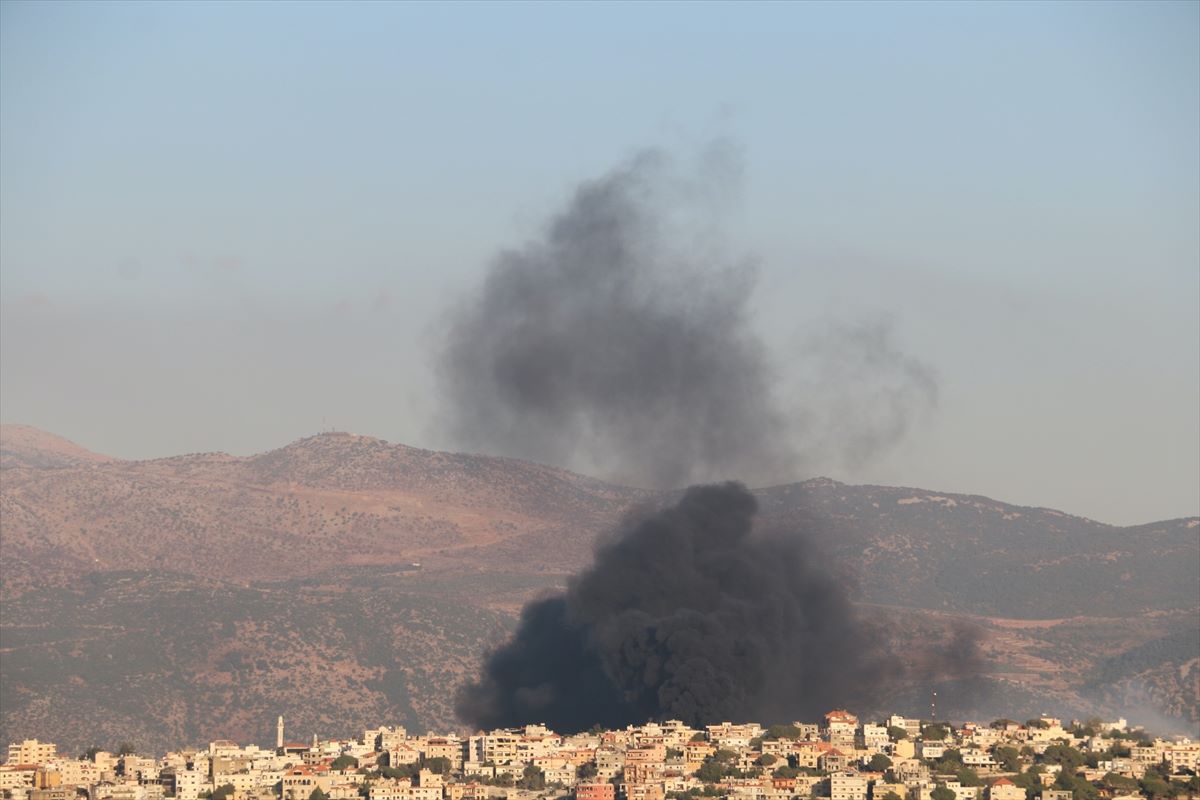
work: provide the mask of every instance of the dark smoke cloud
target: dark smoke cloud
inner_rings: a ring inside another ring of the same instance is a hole
[[[793,478],[806,449],[846,447],[846,461],[864,458],[902,436],[910,413],[934,399],[936,386],[925,368],[892,348],[882,327],[831,331],[818,346],[817,374],[829,412],[781,411],[774,370],[746,320],[753,270],[724,256],[714,215],[738,171],[727,147],[706,157],[696,178],[679,178],[661,154],[645,154],[598,180],[583,184],[539,240],[497,257],[481,290],[450,314],[440,368],[447,425],[464,446],[594,471],[659,488],[734,476],[749,480]],[[566,593],[527,605],[513,639],[489,657],[480,681],[464,688],[457,708],[462,719],[481,728],[543,721],[563,731],[673,717],[695,724],[726,719],[789,719],[809,717],[840,703],[861,708],[905,671],[884,645],[885,637],[857,618],[842,587],[805,543],[810,530],[771,535],[752,531],[757,501],[740,483],[688,488],[677,506],[632,519],[597,549],[595,566],[571,580]],[[940,674],[968,664],[975,644],[959,638],[944,658],[927,658],[917,673]]]
[[[542,239],[498,256],[481,291],[451,315],[440,375],[451,434],[464,446],[602,473],[639,484],[666,488],[720,476],[782,474],[793,453],[780,433],[786,425],[775,404],[766,352],[747,326],[747,301],[754,282],[750,267],[723,258],[710,211],[736,171],[728,149],[709,153],[696,179],[676,179],[665,156],[648,152],[601,179],[582,184],[563,213],[551,221]]]
[[[882,633],[860,622],[839,583],[811,553],[802,536],[767,536],[752,530],[757,501],[741,484],[730,483],[689,488],[676,506],[627,522],[616,538],[598,546],[594,566],[572,579],[565,594],[528,604],[512,640],[488,658],[481,681],[463,689],[457,711],[470,724],[488,729],[542,721],[561,731],[578,731],[597,723],[613,728],[652,719],[677,718],[694,725],[729,719],[787,720],[812,718],[837,705],[863,708],[907,672],[886,650]],[[908,673],[908,678],[955,674],[968,667],[976,652],[969,631],[963,631],[941,652]]]

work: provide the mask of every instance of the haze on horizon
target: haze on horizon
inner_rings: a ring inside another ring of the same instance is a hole
[[[429,424],[435,413],[429,355],[453,298],[478,282],[497,252],[530,241],[575,187],[650,145],[688,157],[719,138],[740,150],[738,192],[720,199],[726,245],[757,264],[751,323],[788,371],[810,340],[838,327],[877,323],[938,376],[938,408],[882,459],[859,466],[815,463],[805,475],[975,493],[1126,524],[1197,514],[1200,506],[1200,3],[605,5],[59,4],[4,2],[0,12],[0,418],[34,425],[119,458],[218,450],[248,455],[331,427],[431,448],[452,447]]]

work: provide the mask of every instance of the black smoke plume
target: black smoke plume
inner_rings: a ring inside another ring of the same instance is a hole
[[[807,440],[828,451],[828,442],[799,428],[808,414],[782,411],[766,350],[749,328],[747,307],[753,272],[725,255],[710,214],[736,173],[727,148],[705,158],[697,178],[678,179],[662,155],[647,154],[577,190],[565,211],[552,220],[541,239],[498,257],[481,289],[450,314],[440,368],[447,424],[463,446],[606,473],[647,485],[673,489],[685,481],[793,477]],[[741,483],[689,488],[675,507],[632,519],[596,550],[595,565],[570,581],[566,593],[527,605],[513,639],[487,659],[482,677],[459,695],[458,713],[481,728],[543,721],[563,731],[673,717],[695,724],[726,719],[795,719],[841,704],[861,707],[905,671],[887,651],[882,634],[858,620],[845,592],[805,542],[811,530],[769,535],[753,530],[757,501]],[[846,392],[833,392],[839,413],[820,416],[856,460],[900,437],[912,410],[934,398],[930,373],[892,349],[881,327],[877,335],[831,333],[821,347],[840,367],[827,373],[871,388],[860,421]]]
[[[647,152],[601,179],[582,184],[566,211],[551,221],[542,239],[497,257],[482,289],[452,314],[440,366],[447,426],[460,445],[595,472],[646,486],[674,489],[690,481],[733,475],[748,477],[782,473],[793,457],[772,391],[771,372],[763,346],[747,326],[747,302],[754,282],[750,267],[721,257],[706,202],[696,202],[728,189],[731,155],[720,149],[707,156],[697,178],[676,179],[665,156]]]
[[[769,537],[752,531],[757,501],[742,484],[730,483],[689,488],[677,505],[627,523],[618,536],[597,548],[594,566],[572,579],[566,593],[526,606],[513,639],[487,659],[482,680],[464,689],[457,708],[462,719],[486,729],[541,720],[560,731],[578,731],[597,723],[611,727],[673,717],[694,725],[726,719],[788,720],[811,717],[839,704],[860,703],[901,669],[889,660],[880,643],[859,621],[835,579],[811,557],[801,536]]]

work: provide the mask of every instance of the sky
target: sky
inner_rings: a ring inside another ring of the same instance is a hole
[[[732,4],[31,3],[0,2],[0,418],[56,432],[98,452],[135,459],[214,450],[250,455],[331,428],[437,449],[453,446],[437,428],[430,356],[454,301],[481,280],[497,252],[533,239],[577,187],[651,146],[688,159],[715,140],[734,143],[743,166],[723,224],[728,246],[758,265],[752,322],[786,375],[792,355],[830,326],[885,324],[897,346],[937,374],[938,402],[893,450],[865,464],[810,464],[811,476],[971,493],[1128,524],[1200,513],[1200,2]]]

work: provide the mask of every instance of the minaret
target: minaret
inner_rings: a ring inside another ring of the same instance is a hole
[[[276,743],[276,749],[281,751],[284,746],[284,719],[282,715],[280,715],[277,720]]]

